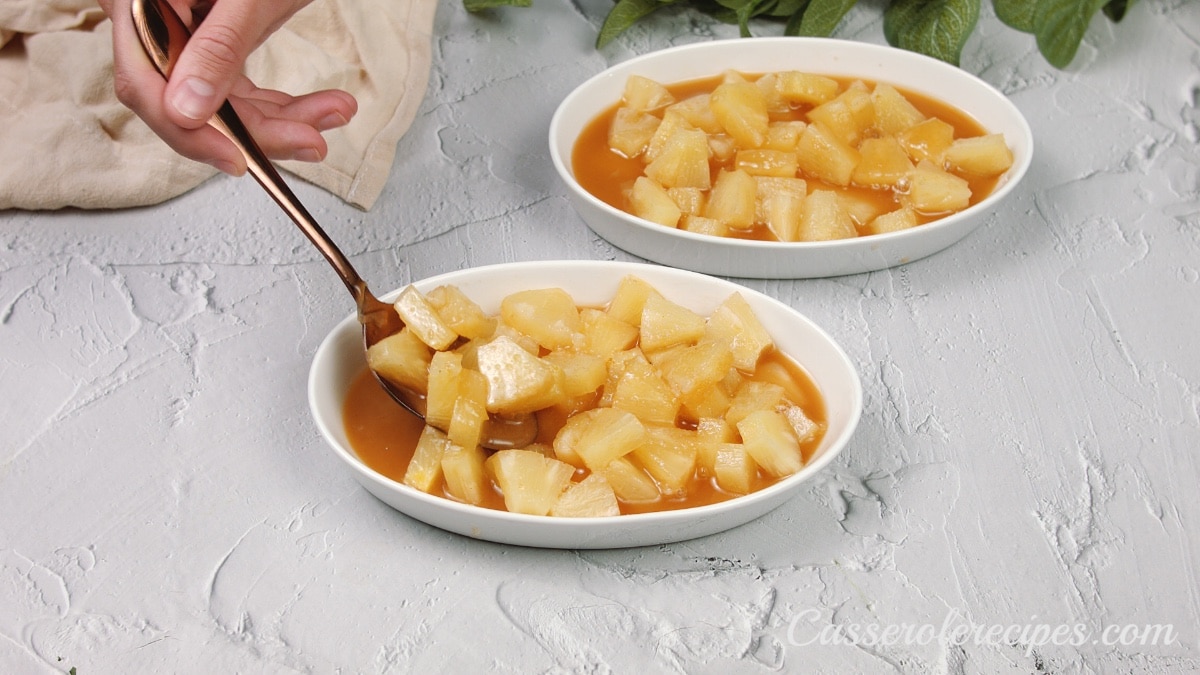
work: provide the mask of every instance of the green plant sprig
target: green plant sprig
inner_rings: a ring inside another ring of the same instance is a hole
[[[784,22],[783,35],[791,36],[828,37],[858,0],[616,0],[597,35],[596,48],[602,48],[633,25],[658,9],[670,5],[679,5],[711,16],[717,20],[738,26],[742,37],[752,37],[749,24],[753,18]],[[1056,68],[1066,68],[1074,58],[1088,26],[1099,11],[1113,22],[1119,22],[1136,0],[992,0],[997,17],[1011,28],[1034,35],[1039,52]],[[964,45],[976,27],[982,0],[890,0],[884,12],[884,34],[889,44],[958,65]],[[473,12],[504,6],[529,7],[533,0],[463,0],[466,10]]]

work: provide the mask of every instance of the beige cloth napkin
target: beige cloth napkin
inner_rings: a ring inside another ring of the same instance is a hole
[[[94,0],[0,0],[0,209],[115,208],[156,204],[188,191],[216,173],[211,167],[178,156],[117,100],[113,91],[111,25]],[[391,169],[397,142],[412,122],[426,90],[431,62],[431,34],[437,0],[317,0],[299,12],[250,57],[246,72],[258,85],[297,94],[328,88],[344,89],[358,98],[359,112],[346,127],[325,133],[330,152],[322,163],[282,162],[281,167],[363,209],[369,209],[381,193]]]

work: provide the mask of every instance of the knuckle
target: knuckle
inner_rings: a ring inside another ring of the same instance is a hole
[[[214,73],[240,72],[244,47],[243,40],[236,30],[222,25],[213,25],[194,35],[188,45],[200,67]]]

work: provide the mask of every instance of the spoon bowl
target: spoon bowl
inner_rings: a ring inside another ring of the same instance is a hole
[[[225,101],[209,124],[227,136],[246,158],[249,172],[321,252],[345,284],[356,302],[358,320],[362,328],[362,343],[364,350],[404,328],[404,322],[393,305],[377,298],[341,251],[294,194],[253,138],[229,101]],[[136,31],[145,52],[164,78],[168,78],[192,33],[166,0],[132,0],[131,12]],[[481,445],[493,449],[523,447],[533,441],[537,434],[537,423],[533,415],[517,418],[492,418],[485,427]],[[425,403],[423,395],[395,385],[372,370],[376,379],[388,394],[412,414],[424,418]]]

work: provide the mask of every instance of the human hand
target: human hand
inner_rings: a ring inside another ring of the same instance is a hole
[[[228,98],[263,151],[272,159],[291,159],[316,162],[325,158],[328,147],[320,132],[345,125],[357,111],[357,102],[349,93],[331,89],[298,96],[256,87],[241,71],[249,54],[310,0],[214,0],[183,51],[169,81],[163,79],[142,50],[130,16],[131,0],[98,0],[113,22],[114,80],[117,98],[146,122],[149,127],[180,155],[211,165],[228,174],[243,175],[247,164],[239,149],[220,132],[206,123]],[[201,5],[197,0],[172,0],[171,4],[189,26]]]

